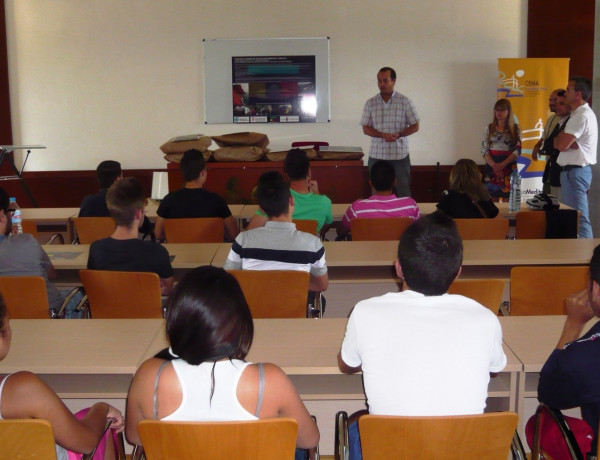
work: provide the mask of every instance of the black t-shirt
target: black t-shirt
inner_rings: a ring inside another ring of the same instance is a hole
[[[80,207],[79,217],[109,217],[111,216],[106,203],[106,197],[107,189],[101,189],[95,194],[85,196]]]
[[[136,239],[117,240],[111,237],[99,240],[91,244],[89,254],[87,268],[98,270],[128,271],[149,272],[157,273],[160,278],[168,278],[174,275],[168,252],[164,246],[153,242]]]
[[[204,218],[213,217],[226,218],[232,215],[225,201],[219,195],[200,188],[193,189],[187,188],[183,188],[166,195],[161,202],[157,211],[157,215],[163,218]]]
[[[481,212],[470,197],[465,193],[458,192],[453,190],[445,190],[440,201],[437,205],[437,208],[452,218],[482,218],[484,217]],[[490,200],[480,200],[478,203],[485,213],[488,218],[496,217],[499,211],[495,204]]]

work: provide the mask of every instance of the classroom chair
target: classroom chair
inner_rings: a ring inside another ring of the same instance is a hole
[[[496,314],[498,313],[502,300],[505,284],[504,280],[498,279],[480,279],[466,280],[458,279],[452,283],[448,290],[448,294],[458,294],[473,299],[489,309]]]
[[[359,422],[363,459],[368,460],[393,459],[398,460],[427,459],[460,460],[468,458],[475,459],[505,460],[509,454],[519,415],[512,412],[496,412],[473,415],[427,417],[401,417],[366,415],[360,417]]]
[[[89,302],[90,317],[97,319],[152,318],[163,318],[160,278],[156,273],[92,270],[80,270],[79,274]]]
[[[458,231],[463,240],[492,240],[505,239],[508,231],[509,223],[508,219],[497,217],[499,218],[486,219],[482,218],[462,219],[455,219]]]
[[[51,425],[48,421],[40,419],[12,419],[8,420],[0,420],[0,444],[1,448],[0,457],[8,459],[33,459],[56,460],[55,441]],[[125,460],[124,445],[122,432],[118,435],[117,453],[117,460]],[[90,453],[82,456],[82,460],[92,460],[95,450]]]
[[[577,225],[578,215],[576,210],[553,210],[551,211],[520,211],[516,215],[515,239],[522,239],[566,238],[577,238]]]
[[[253,318],[305,318],[307,314],[307,301],[310,276],[308,272],[288,270],[230,270],[229,272],[236,278],[240,285],[250,309]]]
[[[164,227],[167,243],[222,243],[224,240],[224,222],[222,218],[182,218],[178,219],[164,219]]]
[[[23,220],[21,224],[23,233],[27,233],[33,235],[35,239],[39,241],[39,235],[37,230],[37,226],[35,221],[29,220]],[[64,244],[64,238],[62,234],[57,232],[53,234],[45,244],[53,244],[56,240],[60,244]]]
[[[589,270],[587,266],[521,266],[512,268],[510,278],[510,314],[515,316],[536,315],[561,315],[566,314],[564,301],[566,297],[576,292],[589,287]]]
[[[137,425],[144,450],[148,459],[189,458],[220,460],[277,460],[294,458],[298,424],[293,418],[276,418],[251,421],[229,422],[170,422],[151,420],[143,420]]]
[[[293,219],[292,223],[293,222],[296,226],[296,230],[304,232],[309,233],[313,235],[317,235],[317,228],[318,224],[316,220],[306,219]]]
[[[37,239],[38,237],[37,226],[35,222],[36,221],[28,220],[22,220],[21,224],[23,233],[26,233],[31,234]]]
[[[399,241],[402,234],[413,221],[413,219],[406,217],[392,217],[388,218],[359,218],[350,220],[352,241],[386,241],[388,240]]]
[[[55,442],[53,432],[49,421],[38,419],[14,419],[12,420],[0,420],[0,444],[3,458],[25,458],[56,459]]]
[[[533,436],[530,432],[530,425],[531,421],[528,421],[526,431],[527,439],[531,449],[531,460],[539,460],[549,458],[559,459],[562,458],[569,458],[575,460],[584,460],[586,456],[582,452],[575,435],[561,411],[556,409],[551,408],[544,403],[540,403],[537,408],[533,421]],[[550,431],[554,434],[550,438],[546,438]],[[548,453],[544,450],[548,447]],[[550,428],[554,425],[554,429]],[[562,442],[558,440],[562,438]]]
[[[90,244],[97,240],[109,237],[112,235],[115,230],[115,223],[113,217],[74,217],[73,221],[77,236],[80,244]]]
[[[544,212],[538,211],[521,211],[516,214],[515,235],[515,239],[544,239],[546,232],[546,217]]]
[[[6,305],[10,313],[11,319],[47,319],[51,317],[45,281],[44,278],[36,276],[0,276],[0,292],[3,296]]]

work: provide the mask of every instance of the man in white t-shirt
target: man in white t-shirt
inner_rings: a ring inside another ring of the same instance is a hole
[[[411,224],[401,237],[395,271],[403,282],[403,291],[360,301],[352,311],[338,358],[340,370],[347,373],[362,372],[369,413],[381,415],[416,415],[420,416],[478,414],[484,411],[490,374],[499,372],[506,366],[506,357],[502,348],[502,331],[496,315],[475,301],[459,295],[446,294],[450,284],[458,277],[461,268],[463,247],[455,223],[438,211]],[[351,460],[361,458],[357,426],[353,423],[350,427]]]
[[[561,202],[580,211],[580,216],[578,233],[580,238],[593,238],[593,232],[589,216],[588,199],[587,195],[591,184],[592,176],[591,165],[595,164],[597,160],[598,126],[596,116],[587,103],[592,93],[592,85],[588,79],[581,77],[572,77],[568,84],[566,92],[567,102],[571,109],[571,115],[563,131],[554,138],[554,146],[560,153],[556,162],[563,168],[560,175],[561,191]]]

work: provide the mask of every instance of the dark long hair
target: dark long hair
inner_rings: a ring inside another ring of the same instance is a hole
[[[172,352],[190,364],[197,365],[206,362],[215,362],[224,358],[245,360],[253,339],[253,322],[249,308],[237,280],[223,269],[204,265],[188,272],[180,281],[169,298],[167,304],[166,331]],[[165,359],[172,359],[167,350],[163,350],[156,356]]]

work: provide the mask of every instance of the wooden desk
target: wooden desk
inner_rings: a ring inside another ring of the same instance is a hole
[[[129,385],[143,355],[163,324],[162,319],[108,320],[21,320],[15,319],[10,321],[13,334],[11,349],[6,359],[0,362],[0,374],[7,374],[22,370],[28,370],[37,374],[45,381],[63,398],[122,399],[126,398]]]
[[[209,179],[203,187],[221,196],[229,203],[251,202],[252,193],[261,175],[265,172],[274,170],[283,173],[283,162],[258,161],[254,162],[208,162],[206,166]],[[318,181],[321,192],[329,197],[334,202],[349,202],[369,194],[368,177],[367,169],[362,160],[315,160],[310,162],[312,178]],[[179,165],[174,163],[168,163],[167,166],[170,190],[177,190],[183,184],[183,178],[179,170]]]
[[[477,271],[487,267],[504,267],[503,272],[508,275],[511,267],[518,265],[580,265],[589,263],[590,258],[594,248],[600,243],[600,239],[570,239],[544,240],[467,240],[463,242],[463,274],[466,268],[473,267]],[[352,241],[350,242],[324,242],[328,267],[334,268],[339,267],[345,268],[358,267],[390,267],[397,256],[398,241],[374,241],[364,242]],[[215,258],[215,264],[220,262],[220,250]]]
[[[347,375],[340,372],[337,363],[337,357],[344,335],[347,319],[314,319],[254,319],[255,335],[251,350],[247,359],[253,362],[273,362],[280,366],[290,377],[301,397],[311,413],[316,416],[321,434],[320,451],[326,455],[332,455],[334,443],[334,414],[341,409],[350,413],[366,407],[361,374]],[[517,410],[517,382],[523,366],[509,348],[505,347],[508,363],[504,371],[490,382],[488,393],[488,405],[491,410]],[[158,333],[148,349],[144,358],[148,358],[168,345],[164,333]]]
[[[344,241],[340,242],[324,242],[330,285],[325,293],[328,303],[326,313],[326,317],[346,317],[353,306],[360,300],[398,290],[394,264],[397,254],[398,241]],[[519,265],[583,265],[588,264],[594,248],[600,243],[600,239],[565,239],[561,240],[468,240],[463,242],[463,263],[461,278],[466,279],[497,278],[504,279],[508,287],[511,267]],[[219,247],[212,262],[214,266],[222,267],[232,245],[224,243]]]
[[[37,226],[57,226],[66,231],[68,243],[72,243],[74,236],[74,230],[72,221],[72,217],[77,216],[79,212],[79,208],[21,208],[22,218],[24,220],[30,220],[35,222]]]
[[[333,221],[341,220],[350,204],[351,203],[334,203],[332,206]],[[508,202],[498,202],[500,203],[495,203],[499,210],[499,215],[508,219],[514,222],[516,216],[516,212],[509,212]],[[240,214],[240,218],[243,220],[249,220],[256,212],[259,206],[255,204],[249,204],[244,206]],[[436,203],[418,203],[419,210],[423,215],[432,213],[437,210]],[[537,212],[530,209],[522,202],[521,211],[526,211]],[[560,204],[560,209],[573,209],[563,204]],[[231,210],[232,205],[229,205]]]
[[[67,284],[79,284],[79,276],[78,271],[87,268],[87,264],[89,253],[89,245],[52,245],[50,246],[42,246],[50,258],[53,264],[57,270],[58,276],[57,282]],[[211,264],[215,255],[221,244],[219,243],[203,243],[199,244],[166,244],[164,245],[172,258],[172,266],[175,272],[175,278],[177,279],[191,269],[199,266]]]

